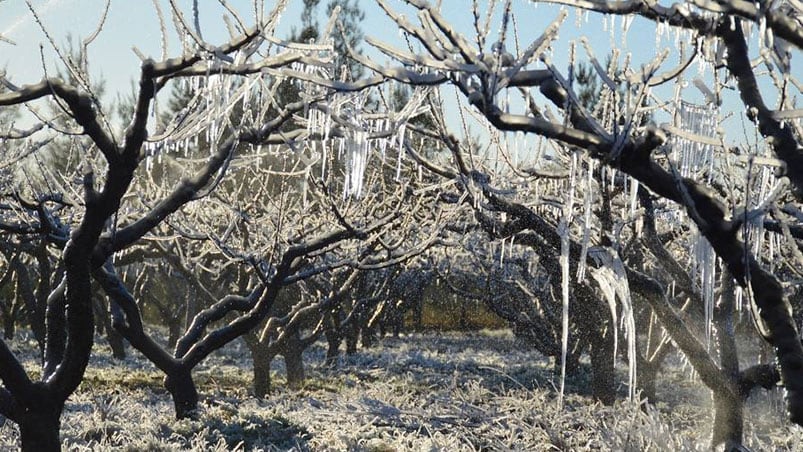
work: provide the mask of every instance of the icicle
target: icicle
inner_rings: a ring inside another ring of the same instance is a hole
[[[561,342],[561,366],[560,383],[558,405],[562,409],[565,387],[566,365],[568,345],[569,325],[569,245],[569,227],[564,217],[561,221],[559,227],[559,232],[561,239],[561,252],[559,260],[561,268],[562,315]]]
[[[656,52],[658,49],[662,49],[661,41],[664,34],[665,33],[666,25],[665,23],[660,21],[657,22],[656,29],[656,35],[655,46]]]
[[[599,269],[593,269],[591,275],[598,284],[601,292],[608,305],[612,320],[613,334],[613,357],[618,356],[618,327],[619,329],[618,313],[616,301],[616,293],[610,272],[610,267],[606,265],[600,265]],[[605,260],[606,250],[600,249],[599,253],[594,253],[593,256],[598,263]]]
[[[626,37],[633,22],[634,16],[632,15],[628,15],[623,18],[622,23],[622,29],[623,37],[622,35],[623,43],[626,39]]]
[[[404,139],[406,124],[402,124],[399,128],[398,137],[398,158],[396,174],[395,178],[396,182],[401,181],[400,175],[401,173],[402,163],[404,152],[403,146],[404,144]]]
[[[704,303],[705,331],[706,343],[709,347],[712,330],[713,312],[715,302],[715,298],[714,293],[716,281],[716,256],[712,248],[705,237],[699,231],[695,231],[695,238],[696,243],[694,247],[694,266],[698,275],[700,291]]]
[[[638,204],[638,195],[639,183],[636,179],[631,179],[630,187],[630,191],[629,214],[628,219],[633,220],[636,216],[636,212]]]
[[[501,241],[500,248],[500,252],[499,265],[500,269],[503,268],[504,263],[505,245],[505,241],[504,237]]]
[[[305,174],[304,179],[302,183],[303,192],[302,197],[302,205],[303,205],[305,209],[308,205],[307,197],[308,195],[308,185],[309,173],[308,170]]]
[[[594,168],[594,160],[589,159],[587,163],[587,176],[584,203],[583,230],[583,235],[581,251],[576,277],[578,282],[581,282],[585,279],[587,254],[590,241],[592,218],[593,197],[594,189],[594,178],[593,174]]]
[[[559,406],[563,408],[563,400],[565,385],[565,376],[567,352],[568,348],[569,320],[569,278],[570,224],[571,224],[576,184],[576,176],[578,164],[578,152],[572,152],[571,157],[570,181],[569,193],[563,207],[563,211],[558,229],[561,239],[561,254],[559,260],[561,268],[562,312],[561,351],[561,370],[560,383]]]
[[[622,307],[622,314],[621,321],[627,340],[628,372],[628,379],[629,399],[634,401],[636,386],[637,367],[636,358],[636,327],[626,271],[623,263],[617,256],[604,249],[600,249],[592,254],[600,267],[592,271],[592,275],[598,283],[603,294],[608,302],[611,313],[614,330],[614,357],[617,356],[618,338],[616,307],[617,297]]]

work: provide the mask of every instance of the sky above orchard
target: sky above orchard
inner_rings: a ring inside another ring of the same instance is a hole
[[[91,34],[97,26],[105,4],[104,0],[30,0],[48,34],[38,25],[25,1],[21,0],[0,1],[0,34],[15,43],[0,42],[0,69],[5,69],[10,80],[17,85],[38,82],[44,75],[54,75],[58,60],[50,41],[62,47],[71,36],[75,43]],[[90,71],[95,78],[105,82],[105,97],[107,101],[131,93],[138,74],[140,61],[132,47],[157,60],[161,54],[161,35],[156,11],[151,2],[113,0],[103,30],[89,49]],[[577,38],[586,36],[595,55],[603,63],[613,47],[620,49],[623,56],[631,53],[633,67],[639,67],[665,48],[672,52],[661,70],[668,70],[678,64],[677,45],[686,38],[668,33],[657,33],[655,25],[647,21],[637,19],[628,25],[625,18],[572,12],[562,27],[552,57],[556,67],[565,71],[568,65],[569,43],[575,42],[578,59],[587,60],[588,55]],[[519,40],[508,40],[508,49],[515,54],[515,47],[525,48],[558,15],[559,7],[522,0],[513,0],[513,9]],[[366,14],[362,25],[364,34],[404,49],[408,47],[395,25],[372,0],[360,0],[359,4]],[[222,18],[225,11],[216,0],[199,1],[201,28],[204,39],[211,44],[220,45],[230,39]],[[442,0],[442,12],[458,31],[470,38],[474,36],[470,0]],[[299,28],[302,1],[290,0],[275,34],[282,39],[288,37],[294,27]],[[254,2],[249,0],[228,0],[246,21],[253,18]],[[168,57],[178,56],[180,51],[175,33],[170,30]],[[397,0],[388,0],[392,6],[413,19],[415,13]],[[192,1],[175,0],[187,18],[191,18]],[[696,102],[703,102],[703,96],[691,86],[683,96]],[[388,59],[364,43],[361,49],[381,62]],[[501,21],[500,6],[491,27],[491,36],[497,36]],[[724,109],[739,110],[738,99],[725,99]],[[693,70],[690,76],[710,77],[710,72]],[[318,22],[323,25],[326,21],[324,0]],[[166,0],[159,0],[163,11],[168,15],[170,6]],[[672,85],[667,83],[661,97],[671,96]],[[273,9],[273,2],[266,2],[265,11]],[[487,1],[481,1],[481,11],[487,10]]]
[[[108,92],[128,91],[138,72],[140,60],[131,49],[134,45],[146,55],[159,59],[161,38],[156,12],[151,2],[113,0],[104,29],[90,48],[90,66],[93,73],[106,81]],[[0,34],[14,41],[15,45],[0,42],[0,67],[4,67],[14,82],[20,84],[36,82],[45,74],[42,64],[43,59],[52,72],[56,58],[48,39],[36,22],[23,0],[8,0],[0,3]],[[32,0],[32,4],[56,45],[64,45],[70,35],[75,42],[90,35],[97,25],[103,10],[104,0]],[[553,58],[560,68],[567,65],[567,42],[583,32],[594,46],[599,59],[603,61],[612,41],[611,33],[603,29],[601,16],[589,15],[588,19],[570,16],[565,23]],[[535,5],[525,0],[518,0],[513,5],[522,48],[537,36],[558,15],[558,8],[550,5]],[[397,27],[372,0],[360,0],[359,4],[367,16],[362,24],[365,34],[406,49]],[[228,34],[221,18],[225,11],[215,0],[200,1],[201,28],[205,39],[212,44],[221,44],[228,40]],[[469,37],[473,36],[471,8],[469,0],[445,0],[441,11],[453,23],[455,28]],[[629,44],[642,60],[653,54],[655,49],[654,27],[636,22],[628,32]],[[294,26],[298,28],[302,1],[291,0],[276,31],[279,37],[287,37]],[[253,2],[246,0],[229,0],[245,19],[253,17]],[[191,18],[191,0],[177,0],[187,18]],[[622,48],[620,25],[614,27],[614,44]],[[174,36],[169,49],[169,56],[177,56],[180,50]],[[413,13],[398,2],[391,0],[391,4],[411,17]],[[500,22],[498,17],[491,29],[493,36],[497,34]],[[162,9],[166,14],[169,10],[169,4],[163,0]],[[324,10],[321,6],[320,24],[325,23]],[[363,43],[362,49],[370,54],[373,50]],[[265,8],[270,11],[273,2],[267,2]]]

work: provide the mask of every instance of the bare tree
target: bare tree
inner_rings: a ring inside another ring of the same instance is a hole
[[[588,46],[587,54],[603,87],[601,106],[590,111],[581,102],[573,87],[573,74],[560,71],[552,61],[550,50],[567,12],[558,12],[556,20],[531,42],[511,53],[510,36],[515,24],[510,2],[500,2],[502,25],[497,42],[491,42],[484,14],[475,8],[475,36],[467,37],[456,30],[436,5],[422,0],[405,1],[419,13],[416,23],[393,10],[385,0],[378,2],[401,29],[425,51],[417,55],[370,38],[368,42],[403,66],[383,66],[375,60],[352,55],[377,74],[340,89],[358,89],[389,79],[412,85],[451,85],[496,131],[529,133],[557,144],[549,152],[536,152],[537,156],[558,155],[574,180],[579,161],[602,161],[613,179],[625,177],[622,184],[632,201],[625,205],[638,207],[637,188],[643,185],[658,197],[676,203],[691,226],[686,232],[701,235],[753,304],[760,333],[775,347],[791,422],[803,424],[803,396],[800,370],[803,365],[803,349],[779,272],[772,273],[761,261],[767,258],[751,223],[779,210],[777,203],[787,202],[786,211],[796,211],[800,189],[788,190],[786,178],[770,179],[761,200],[740,175],[751,172],[751,162],[729,178],[730,193],[723,193],[719,180],[686,173],[678,153],[681,139],[699,143],[708,152],[715,150],[714,160],[726,162],[732,153],[750,162],[763,157],[748,149],[730,148],[720,136],[711,137],[675,123],[659,126],[643,121],[655,107],[680,118],[682,102],[658,98],[654,87],[683,80],[692,61],[727,70],[713,79],[714,91],[701,80],[694,80],[714,107],[720,100],[729,77],[734,79],[746,112],[777,159],[764,160],[785,165],[793,186],[800,187],[801,129],[792,91],[800,85],[789,70],[793,47],[800,49],[803,32],[794,2],[747,4],[728,2],[680,2],[666,7],[647,2],[557,1],[572,8],[638,17],[687,31],[699,44],[690,54],[682,52],[680,64],[666,68],[667,51],[638,68],[628,66],[628,59],[616,71],[599,64]],[[486,195],[497,211],[529,215],[520,204],[509,204],[494,193],[490,178],[473,164],[462,163],[458,152],[453,151],[458,171],[429,164],[430,169]],[[571,243],[575,199],[569,196],[559,200],[559,223],[551,225],[554,248],[560,248],[563,297],[567,299],[572,250]],[[699,362],[711,371],[699,373],[709,387],[724,387],[724,398],[739,400],[739,384],[722,376],[717,363],[705,358]],[[748,45],[760,47],[762,57],[757,61],[768,69],[764,83],[778,90],[778,106],[770,109],[759,90],[755,66],[749,59]],[[547,159],[535,159],[532,173],[517,167],[494,181],[498,184],[520,177],[538,177],[548,166]],[[632,288],[649,286],[642,273],[628,272],[617,280]],[[714,442],[741,443],[741,429],[715,431]],[[663,313],[664,328],[676,324],[676,311],[660,301],[653,307]],[[617,251],[602,266],[621,276]],[[679,344],[688,355],[703,350],[692,340]],[[624,211],[618,222],[639,222],[638,216]],[[797,227],[796,220],[779,214],[788,229]],[[614,251],[627,245],[615,234]],[[751,23],[761,36],[744,34]],[[519,103],[508,103],[508,96],[520,96]],[[708,115],[717,126],[717,111]],[[786,246],[797,248],[794,237]],[[715,285],[707,282],[704,295]],[[444,141],[458,142],[444,133]],[[570,65],[579,58],[573,52]],[[587,248],[581,242],[579,252]]]
[[[59,247],[65,276],[48,298],[43,371],[38,381],[32,380],[5,343],[0,344],[0,377],[4,383],[0,395],[0,412],[19,424],[24,450],[58,450],[59,417],[66,400],[81,381],[93,346],[92,275],[113,278],[113,272],[102,267],[113,254],[132,246],[184,206],[208,194],[218,186],[239,146],[265,144],[276,129],[316,99],[310,98],[280,108],[270,117],[258,115],[241,118],[235,125],[225,111],[259,90],[266,70],[303,61],[315,66],[321,64],[315,49],[307,52],[273,46],[269,40],[284,4],[280,3],[277,9],[249,28],[233,9],[232,41],[218,46],[208,44],[177,8],[170,11],[184,47],[181,56],[167,59],[165,48],[160,62],[144,57],[129,125],[118,135],[90,82],[86,61],[61,61],[72,76],[70,82],[50,77],[34,84],[18,86],[3,77],[2,81],[9,91],[0,95],[0,106],[5,107],[52,101],[56,115],[68,119],[66,130],[34,108],[36,126],[23,132],[16,129],[1,130],[4,139],[24,142],[5,158],[3,169],[13,171],[19,184],[2,198],[14,207],[3,211],[2,229],[19,234],[38,234],[41,239]],[[299,244],[290,244],[272,270],[263,267],[264,282],[252,292],[257,299],[264,292],[269,294],[257,308],[230,328],[199,343],[191,360],[196,363],[212,350],[256,325],[278,286],[301,266],[300,259],[306,254],[322,250],[343,239],[369,233],[384,224],[380,218],[378,223],[366,222],[364,227],[345,226]],[[190,176],[181,180],[154,203],[143,206],[130,200],[129,191],[141,168],[149,170],[153,157],[194,144],[188,138],[205,133],[212,151]],[[206,100],[171,124],[172,128],[150,128],[155,98],[171,80],[202,80]],[[74,137],[70,155],[76,163],[73,173],[57,174],[43,165],[38,178],[44,185],[34,185],[26,174],[31,172],[29,162],[38,158],[37,151],[59,133]],[[88,47],[98,34],[94,33],[81,44]],[[250,100],[270,102],[270,91],[264,97]],[[76,176],[81,182],[79,190],[72,186]],[[182,381],[172,381],[168,387],[180,387]]]

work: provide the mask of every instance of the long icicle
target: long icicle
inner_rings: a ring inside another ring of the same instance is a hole
[[[559,261],[561,266],[562,315],[561,348],[561,362],[560,391],[558,400],[558,404],[561,409],[563,408],[565,384],[566,365],[568,348],[569,324],[569,283],[570,277],[569,264],[570,226],[571,222],[576,184],[577,153],[573,151],[571,159],[571,170],[570,185],[567,200],[563,208],[563,213],[559,227],[559,232],[561,239],[561,253]]]
[[[581,251],[576,277],[578,282],[585,281],[586,265],[586,260],[591,237],[592,214],[594,186],[594,161],[590,159],[587,162],[587,172],[586,187],[584,195],[583,237]]]

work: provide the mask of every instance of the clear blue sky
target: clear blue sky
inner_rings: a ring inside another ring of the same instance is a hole
[[[93,73],[107,81],[109,91],[127,90],[138,71],[139,61],[131,49],[134,45],[147,55],[158,57],[160,53],[160,33],[154,9],[150,1],[113,0],[104,30],[90,49],[90,63]],[[0,34],[16,42],[14,46],[0,42],[0,67],[5,67],[14,82],[20,84],[38,81],[44,74],[38,45],[43,44],[46,62],[51,66],[55,58],[48,40],[36,24],[24,1],[20,0],[7,0],[0,3]],[[32,0],[33,4],[56,44],[64,44],[68,35],[83,39],[93,31],[99,19],[104,4],[104,0]],[[557,8],[546,5],[533,6],[528,0],[517,0],[515,6],[523,46],[536,37],[541,29],[557,16]],[[367,15],[363,25],[365,34],[399,45],[404,45],[397,32],[398,27],[387,18],[372,0],[359,0]],[[200,8],[204,36],[209,43],[221,43],[229,38],[221,19],[223,10],[215,0],[202,0]],[[443,14],[468,36],[472,36],[470,5],[469,0],[444,0]],[[602,31],[598,19],[591,18],[589,25],[582,28],[598,49],[598,57],[603,58],[607,51],[611,35]],[[648,56],[654,49],[654,34],[651,26],[644,27],[634,26],[628,34],[638,43],[637,48]],[[288,35],[292,26],[299,23],[301,0],[290,0],[288,8],[282,18],[278,31],[280,37]],[[563,48],[570,37],[578,36],[574,16],[570,16],[563,29],[560,43]],[[253,2],[249,0],[229,0],[244,18],[250,19]],[[566,65],[566,52],[559,47],[554,59],[560,64]],[[178,0],[189,19],[191,1]],[[170,56],[178,55],[179,48],[173,39]],[[170,10],[166,1],[160,0],[165,14]],[[499,30],[498,19],[491,29]],[[272,8],[272,2],[266,2],[266,9]]]
[[[150,1],[114,0],[102,33],[90,48],[90,68],[93,75],[106,81],[106,99],[114,99],[117,93],[127,94],[138,73],[139,60],[131,49],[134,45],[145,54],[158,59],[160,52],[160,34],[156,13]],[[568,43],[582,35],[589,37],[598,58],[603,61],[613,46],[620,48],[624,54],[632,51],[635,68],[647,61],[659,49],[675,47],[675,38],[667,34],[657,41],[655,25],[646,20],[635,20],[627,33],[625,41],[621,17],[605,19],[608,23],[606,32],[601,16],[594,14],[579,16],[571,11],[561,31],[553,57],[558,68],[567,67]],[[0,68],[5,68],[10,79],[17,84],[34,83],[44,76],[42,60],[46,62],[49,71],[53,71],[55,58],[52,48],[44,34],[37,25],[23,0],[0,1],[0,34],[16,42],[16,46],[0,41]],[[105,2],[101,0],[31,0],[56,44],[64,44],[68,35],[78,38],[85,38],[95,29]],[[528,0],[514,0],[514,7],[522,48],[537,38],[543,28],[557,16],[558,8],[551,5],[536,5]],[[373,0],[360,0],[359,4],[367,14],[363,27],[365,34],[401,47],[405,47],[395,24],[386,17]],[[202,0],[200,7],[204,37],[209,43],[220,44],[229,39],[221,17],[224,11],[216,0]],[[455,28],[468,36],[473,36],[470,0],[443,0],[443,13],[453,23]],[[277,31],[278,37],[286,37],[293,26],[299,23],[301,0],[291,0]],[[245,18],[250,20],[253,4],[252,0],[228,0]],[[177,0],[189,19],[192,1]],[[177,56],[180,49],[173,36],[169,56]],[[701,101],[702,97],[692,87],[689,91],[692,100]],[[666,70],[677,63],[677,55],[667,60]],[[500,23],[498,13],[491,30],[495,35]],[[164,12],[168,14],[169,6],[166,0],[160,0]],[[586,59],[585,53],[578,44],[579,58]],[[273,2],[266,2],[265,9],[271,10]],[[391,0],[402,11],[401,2]],[[45,57],[39,56],[41,43]],[[328,1],[322,0],[321,11]],[[738,102],[730,104],[739,109]],[[616,20],[612,28],[610,20]]]

